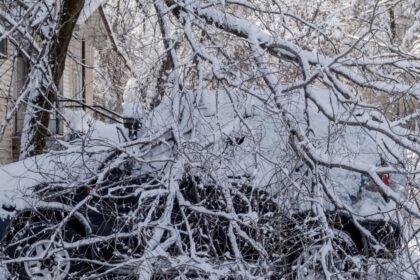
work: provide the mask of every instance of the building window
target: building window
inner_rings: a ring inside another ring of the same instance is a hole
[[[0,58],[5,58],[7,55],[7,40],[5,39],[1,41],[0,42]]]
[[[80,76],[79,72],[76,69],[73,73],[73,82],[72,80],[73,86],[73,98],[79,100],[83,99],[82,98],[82,88]]]
[[[18,56],[16,64],[16,72],[14,76],[15,81],[14,81],[16,88],[15,87],[14,97],[17,99],[26,82],[29,71],[29,66],[28,64],[22,56]],[[14,132],[16,135],[20,135],[22,131],[23,127],[25,108],[20,108],[17,112],[15,117],[15,121]]]

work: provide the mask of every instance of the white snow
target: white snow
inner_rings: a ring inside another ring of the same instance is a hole
[[[124,98],[123,109],[124,109],[123,114],[124,117],[141,118],[143,117],[144,113],[144,109],[139,94],[139,87],[137,79],[133,78],[132,78],[130,79],[129,79],[126,85],[123,98]]]
[[[79,132],[83,134],[88,135],[91,140],[96,139],[96,140],[109,141],[114,144],[118,143],[120,140],[118,136],[117,127],[123,129],[123,125],[114,123],[110,124],[106,123],[96,119],[89,113],[83,110],[64,110],[64,115],[66,119],[66,123],[72,131]]]

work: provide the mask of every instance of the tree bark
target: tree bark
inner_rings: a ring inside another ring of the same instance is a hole
[[[22,132],[21,146],[20,151],[20,159],[39,154],[43,152],[46,144],[47,137],[49,134],[48,128],[50,119],[50,113],[56,100],[56,91],[51,87],[45,89],[45,94],[40,94],[31,102],[27,105],[34,108],[29,117],[29,124],[25,131]],[[72,37],[73,31],[85,2],[85,0],[63,0],[62,9],[59,20],[59,28],[53,44],[49,52],[49,62],[51,66],[52,75],[55,88],[58,88],[64,70],[68,47]]]

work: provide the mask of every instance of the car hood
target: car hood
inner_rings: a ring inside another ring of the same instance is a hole
[[[10,209],[18,210],[30,207],[34,207],[41,203],[33,193],[34,186],[41,184],[59,183],[63,185],[71,187],[80,184],[93,175],[95,171],[102,161],[105,153],[98,151],[82,152],[82,147],[78,145],[65,151],[53,151],[49,153],[27,158],[27,159],[12,163],[0,166],[0,218],[8,218],[11,214]]]

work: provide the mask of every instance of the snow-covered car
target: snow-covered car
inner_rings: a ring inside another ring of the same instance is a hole
[[[20,202],[2,201],[1,218],[3,261],[16,279],[78,279],[84,274],[100,276],[116,274],[147,279],[235,279],[239,274],[257,277],[312,279],[322,266],[317,253],[328,238],[334,251],[334,268],[349,272],[348,277],[358,276],[357,258],[392,258],[401,245],[401,229],[397,217],[395,202],[384,199],[383,194],[362,188],[360,173],[338,170],[334,167],[325,168],[325,172],[331,172],[327,187],[337,199],[326,198],[315,202],[323,212],[314,217],[314,199],[306,193],[314,186],[307,175],[311,170],[302,163],[302,159],[292,157],[287,143],[289,135],[285,134],[278,115],[262,111],[264,107],[255,100],[251,102],[232,101],[230,96],[209,92],[166,100],[156,109],[145,116],[138,116],[141,127],[131,141],[109,147],[110,143],[96,145],[82,139],[79,144],[68,145],[63,151],[58,151],[7,166],[4,175],[14,182],[2,193],[13,192]],[[361,146],[366,150],[352,155],[359,160],[377,160],[377,154],[368,153],[372,144]],[[358,132],[350,127],[345,133],[347,139]],[[298,101],[292,99],[290,103],[297,110],[302,107]],[[13,167],[19,166],[23,174],[12,173]],[[321,127],[315,134],[318,139],[324,137]],[[31,183],[19,181],[15,178],[31,178]],[[342,206],[333,204],[342,200]],[[316,115],[316,109],[309,113]]]
[[[86,272],[104,273],[108,268],[106,264],[113,266],[126,262],[127,258],[142,256],[148,243],[135,231],[155,204],[141,196],[149,190],[162,191],[159,180],[151,175],[135,176],[114,168],[103,183],[65,189],[59,186],[41,184],[34,187],[34,191],[44,205],[17,211],[10,205],[3,205],[3,210],[11,213],[10,218],[0,220],[3,231],[2,240],[3,253],[12,261],[7,266],[12,275],[21,279],[76,279]],[[249,215],[249,200],[255,217],[248,217],[249,223],[238,226],[248,235],[258,236],[271,259],[282,254],[289,256],[278,267],[273,277],[284,275],[299,275],[290,270],[295,266],[306,263],[311,256],[305,251],[306,241],[313,240],[315,236],[308,236],[315,224],[305,212],[295,213],[287,219],[275,220],[281,210],[268,191],[253,191],[251,186],[243,185],[238,188],[239,192],[232,192],[235,211],[238,215]],[[228,235],[229,229],[229,217],[218,217],[181,210],[178,200],[169,215],[180,231],[180,239],[186,247],[190,244],[189,238],[195,238],[197,251],[207,251],[207,255],[219,259],[233,260],[235,248],[231,246]],[[347,214],[338,212],[330,212],[327,219],[334,230],[334,246],[339,247],[343,256],[378,256],[374,245],[360,230]],[[186,203],[211,211],[224,211],[223,194],[221,189],[211,185],[200,185],[199,178],[185,178],[179,185]],[[397,224],[379,219],[365,219],[359,223],[372,234],[378,242],[384,244],[387,251],[380,252],[382,258],[391,258],[400,245],[400,229]],[[244,239],[238,241],[239,249],[244,260],[255,264],[261,261],[261,254]],[[114,272],[122,277],[130,277],[135,269],[129,265]],[[187,234],[188,227],[191,223],[196,227],[192,237]],[[158,270],[156,276],[168,274],[173,276],[177,271],[162,272]],[[137,210],[137,217],[127,222],[127,217],[133,214],[133,209]],[[181,254],[174,245],[170,250],[172,255]],[[156,215],[163,215],[164,209],[156,208]],[[240,183],[244,178],[231,178],[232,182]],[[147,185],[148,190],[139,192],[138,187]],[[194,271],[185,274],[193,279]],[[163,197],[159,202],[161,206],[166,204]],[[188,215],[188,225],[182,215]],[[196,277],[204,276],[197,272]],[[258,222],[252,221],[258,216]]]
[[[151,174],[136,176],[117,168],[109,171],[107,177],[102,183],[64,188],[58,185],[44,184],[34,185],[32,196],[37,197],[36,206],[16,210],[12,203],[3,206],[3,212],[10,213],[6,219],[0,219],[0,225],[2,229],[2,252],[11,262],[6,262],[11,275],[20,279],[79,279],[83,273],[89,272],[104,273],[109,268],[106,264],[113,266],[124,264],[128,256],[138,256],[144,254],[146,242],[136,230],[152,208],[156,207],[155,202],[147,200],[147,192],[158,192],[164,190],[158,179]],[[180,210],[179,201],[173,206],[170,218],[182,230],[187,230],[188,225],[183,220],[183,215],[188,215],[188,221],[195,224],[196,233],[193,238],[199,239],[201,245],[195,248],[200,251],[209,250],[208,254],[220,258],[233,254],[227,235],[227,218],[194,214]],[[194,203],[211,210],[223,210],[222,193],[214,186],[200,186],[199,179],[185,178],[180,184],[180,189],[189,203]],[[236,195],[234,206],[238,213],[247,212],[246,203],[252,200],[253,210],[261,217],[267,214],[266,219],[276,212],[276,205],[264,191],[254,192],[249,186],[242,186],[241,196]],[[243,240],[239,244],[244,258],[250,261],[257,257],[258,253]],[[112,273],[125,277],[133,276],[134,268],[129,265]],[[165,205],[165,199],[161,198],[154,215],[162,215],[163,209],[158,209]],[[241,224],[244,231],[250,233],[256,229]],[[189,243],[187,234],[181,233],[181,239],[185,244]],[[133,209],[139,211],[134,219],[126,219],[133,214]],[[176,254],[177,249],[174,245],[170,252]],[[231,178],[235,181],[240,181],[240,178]],[[156,278],[163,274],[158,271]],[[190,276],[195,272],[185,272]],[[249,197],[241,197],[244,193]],[[144,188],[142,193],[138,188]]]

